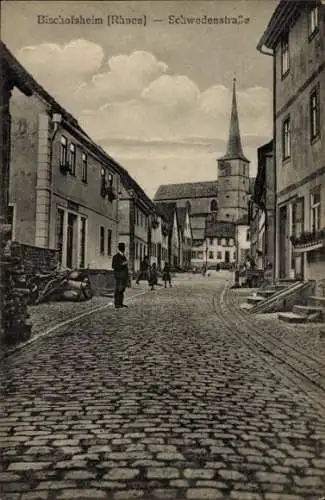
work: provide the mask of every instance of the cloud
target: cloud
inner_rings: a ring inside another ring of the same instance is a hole
[[[151,53],[144,51],[135,51],[129,55],[112,56],[107,62],[106,71],[94,75],[89,83],[83,83],[77,90],[75,98],[81,106],[99,106],[105,103],[120,101],[126,101],[139,96],[144,88],[166,71],[168,67],[165,63],[158,61]]]
[[[128,54],[113,55],[106,59],[102,47],[87,40],[78,39],[61,46],[54,44],[45,44],[21,49],[17,55],[20,61],[61,104],[74,114],[86,131],[97,141],[103,144],[108,152],[124,160],[132,173],[132,159],[143,182],[149,176],[141,170],[141,164],[154,167],[155,162],[161,166],[165,160],[170,164],[164,172],[176,169],[180,175],[177,158],[181,167],[188,165],[185,175],[210,176],[216,172],[215,158],[224,153],[228,134],[232,95],[232,89],[219,84],[200,90],[196,82],[185,75],[179,75],[148,51],[138,50]],[[241,88],[237,84],[237,99],[241,134],[245,153],[254,163],[256,154],[256,147],[270,139],[272,130],[272,98],[270,89],[261,87]]]

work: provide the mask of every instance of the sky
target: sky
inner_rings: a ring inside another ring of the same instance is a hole
[[[1,28],[3,41],[24,66],[52,96],[75,117],[87,133],[124,167],[128,170],[149,196],[153,196],[159,184],[213,180],[217,178],[217,159],[225,153],[229,127],[233,76],[236,78],[239,120],[244,152],[251,162],[251,176],[256,173],[257,148],[272,138],[272,58],[258,53],[256,46],[277,5],[277,0],[114,1],[6,1],[2,2]],[[93,24],[60,24],[61,20],[72,20],[90,18]],[[57,18],[58,24],[49,23],[50,18]],[[138,24],[127,24],[128,19],[134,19]],[[214,18],[213,23],[208,24],[208,18]]]

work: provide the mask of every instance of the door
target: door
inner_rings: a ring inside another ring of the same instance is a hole
[[[286,249],[287,245],[287,205],[280,207],[279,218],[279,278],[286,278],[287,270],[287,253]]]
[[[67,267],[69,268],[73,268],[75,262],[76,250],[76,233],[75,229],[77,217],[75,214],[70,213],[68,214],[67,235]]]
[[[229,251],[225,251],[225,263],[228,264],[229,264],[230,260],[230,253]]]

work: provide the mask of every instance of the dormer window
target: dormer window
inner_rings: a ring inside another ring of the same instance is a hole
[[[288,33],[282,38],[281,45],[281,73],[283,79],[288,73],[290,68],[289,47],[289,37]]]
[[[313,38],[314,35],[318,32],[319,28],[319,10],[318,6],[316,6],[310,10],[308,14],[308,25],[309,39]]]

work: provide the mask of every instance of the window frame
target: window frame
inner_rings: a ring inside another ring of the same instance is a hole
[[[109,228],[107,228],[107,256],[112,256],[112,230]]]
[[[315,5],[313,8],[309,9],[308,14],[308,38],[309,42],[312,40],[319,31],[319,6]]]
[[[285,162],[291,158],[291,118],[289,114],[282,122],[282,161]],[[286,129],[286,125],[288,125],[287,128],[287,132]],[[287,143],[286,141],[287,138]]]
[[[65,167],[68,161],[68,140],[66,136],[62,135],[61,134],[60,143],[60,168]]]
[[[289,39],[289,34],[288,32],[282,37],[281,42],[281,49],[280,47],[281,53],[281,79],[284,79],[289,74],[290,70],[290,51],[289,46],[290,48]]]
[[[88,157],[86,153],[84,151],[82,154],[82,166],[81,179],[83,183],[87,183],[88,181]]]
[[[310,223],[311,231],[314,232],[319,231],[321,226],[321,193],[320,186],[311,191],[310,196]],[[316,202],[314,201],[315,195],[319,196],[319,201]],[[317,220],[317,224],[313,223]],[[316,218],[315,216],[316,213]]]
[[[70,144],[69,151],[69,160],[70,172],[69,170],[70,175],[75,176],[76,176],[76,146],[75,144],[71,142]]]
[[[319,84],[314,87],[310,93],[310,103],[309,101],[310,107],[310,137],[311,143],[317,140],[320,136],[320,129],[321,131],[320,122],[320,113],[321,109],[320,104],[320,93]],[[313,106],[313,98],[315,98],[315,106]],[[313,129],[315,125],[315,134]],[[314,122],[314,115],[315,117],[315,123]]]

